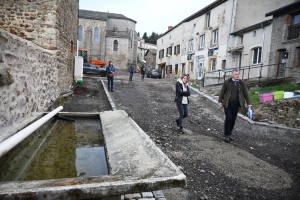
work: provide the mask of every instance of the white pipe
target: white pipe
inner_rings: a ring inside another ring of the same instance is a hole
[[[43,117],[37,121],[20,131],[12,136],[1,143],[0,144],[0,157],[1,157],[5,154],[22,141],[37,129],[54,116],[60,111],[64,108],[61,106],[60,106],[54,110]]]

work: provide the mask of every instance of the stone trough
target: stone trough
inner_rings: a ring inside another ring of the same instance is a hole
[[[0,199],[89,199],[120,199],[122,194],[128,194],[160,190],[176,187],[180,187],[186,185],[186,177],[170,159],[160,150],[143,130],[122,110],[117,110],[113,111],[107,111],[99,113],[101,122],[108,168],[108,175],[85,177],[70,178],[43,180],[21,181],[12,181],[0,182]],[[60,113],[61,116],[71,117],[75,115],[87,117],[96,115],[95,113]]]

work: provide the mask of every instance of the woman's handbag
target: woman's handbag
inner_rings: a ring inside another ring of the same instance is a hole
[[[114,75],[114,73],[110,73],[109,75],[108,73],[108,77],[113,77]]]

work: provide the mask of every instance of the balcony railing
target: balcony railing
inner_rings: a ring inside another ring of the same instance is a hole
[[[287,39],[290,40],[300,38],[300,24],[294,24],[296,25],[292,25],[288,27],[288,34]]]

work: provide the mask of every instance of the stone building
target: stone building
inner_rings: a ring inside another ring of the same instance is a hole
[[[272,70],[269,70],[269,74],[271,74],[278,77],[289,76],[296,78],[297,82],[300,83],[300,9],[300,1],[296,1],[296,2],[286,5],[270,12],[266,13],[266,16],[273,16],[273,28],[271,38],[271,49],[269,59],[271,63],[277,63],[276,68]]]
[[[156,65],[156,57],[157,49],[155,48],[150,48],[146,50],[145,57],[145,61],[146,61],[145,65],[148,71],[150,71],[150,69],[155,69]]]
[[[48,110],[51,104],[62,92],[69,91],[73,81],[75,47],[77,39],[78,15],[79,0],[61,0],[27,1],[29,0],[7,1],[0,1],[0,67],[0,114],[0,118],[1,140],[8,137],[43,112]]]
[[[163,77],[168,73],[185,73],[190,75],[190,79],[195,80],[202,80],[205,71],[205,76],[210,78],[213,82],[218,81],[217,77],[223,77],[228,69],[245,66],[256,67],[262,65],[268,65],[269,61],[268,57],[270,50],[272,26],[272,17],[266,17],[265,13],[283,6],[295,0],[288,0],[284,1],[278,0],[268,0],[264,1],[256,0],[251,1],[245,0],[217,0],[212,3],[184,19],[175,26],[169,26],[167,31],[158,38],[157,43],[157,48],[158,52],[156,58],[158,64],[161,68]],[[259,73],[257,71],[251,74],[254,77],[258,77]],[[264,75],[269,76],[266,70]]]
[[[117,69],[126,69],[130,64],[137,65],[137,34],[135,30],[136,21],[133,20],[121,14],[83,10],[79,10],[78,43],[78,48],[83,48],[88,50],[88,57],[91,59],[101,60],[106,62],[113,61],[114,65]]]

